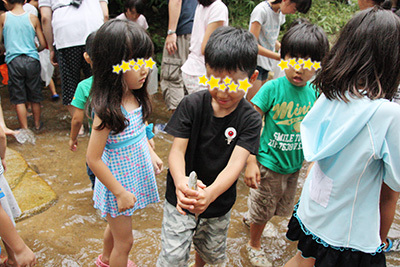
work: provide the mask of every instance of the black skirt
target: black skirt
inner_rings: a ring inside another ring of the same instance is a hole
[[[292,241],[298,241],[298,250],[300,250],[304,258],[315,258],[315,267],[382,267],[386,266],[386,260],[383,252],[371,253],[365,253],[351,248],[333,247],[327,244],[309,232],[301,223],[297,217],[295,210],[289,222],[286,237]],[[310,234],[307,234],[302,230],[304,229]]]

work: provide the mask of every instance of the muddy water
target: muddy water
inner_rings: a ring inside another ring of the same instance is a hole
[[[37,137],[35,146],[28,144],[20,145],[14,140],[9,138],[9,146],[22,154],[32,168],[46,181],[50,184],[59,197],[56,204],[44,212],[17,223],[17,228],[20,234],[28,245],[36,254],[38,261],[38,266],[94,266],[95,259],[102,252],[102,237],[106,222],[102,220],[93,207],[90,182],[86,174],[85,161],[85,150],[89,137],[80,138],[78,151],[74,153],[68,150],[70,119],[66,110],[60,102],[55,103],[49,101],[49,93],[44,91],[46,99],[43,103],[43,119],[46,128]],[[162,204],[164,200],[166,171],[156,177],[160,195],[162,199],[161,203],[151,205],[146,208],[135,213],[133,217],[133,233],[135,241],[129,257],[140,266],[154,266],[160,249],[160,234],[162,214]],[[228,238],[228,254],[229,262],[227,266],[250,266],[246,257],[245,246],[250,231],[240,222],[246,209],[246,205],[248,189],[241,179],[238,184],[238,198],[232,212],[232,218]],[[263,244],[268,255],[275,266],[282,266],[296,251],[295,245],[287,241],[284,236],[286,229],[287,219],[275,218],[272,221],[277,232],[272,232],[272,237],[263,237]],[[164,134],[158,134],[155,138],[156,150],[167,166],[168,153],[172,139]],[[3,108],[5,112],[6,121],[10,128],[18,128],[15,112],[8,102],[8,95],[3,87],[1,91]],[[156,109],[149,121],[162,124],[168,120],[169,114],[165,109],[160,95],[156,95],[154,102]],[[394,253],[387,256],[389,266],[400,266],[400,254]],[[400,236],[400,215],[397,211],[396,219],[391,231],[392,236]],[[299,187],[303,184],[302,178]],[[193,259],[193,251],[190,258]]]

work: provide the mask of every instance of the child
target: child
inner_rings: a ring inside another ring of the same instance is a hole
[[[330,46],[326,36],[322,29],[317,26],[307,23],[292,26],[282,38],[281,56],[285,61],[308,62],[303,64],[299,63],[293,66],[289,65],[285,70],[286,76],[267,82],[254,97],[252,101],[256,109],[261,115],[265,115],[265,125],[261,136],[260,147],[257,157],[253,156],[249,157],[245,174],[245,183],[251,187],[248,202],[248,217],[244,218],[244,222],[250,225],[250,240],[247,246],[249,260],[253,266],[272,266],[268,261],[264,252],[261,248],[261,236],[267,222],[274,216],[288,216],[293,208],[298,176],[304,160],[300,138],[300,123],[315,102],[316,93],[308,81],[315,75],[315,69],[308,64],[312,61],[321,61]]]
[[[400,166],[398,162],[400,155],[399,143],[400,137],[400,106],[389,101],[394,95],[399,84],[400,66],[400,49],[398,45],[400,38],[400,20],[392,12],[373,7],[355,15],[343,29],[337,42],[322,63],[322,70],[315,79],[315,84],[321,95],[311,110],[301,124],[301,137],[306,160],[315,162],[303,187],[299,203],[296,207],[288,226],[287,238],[298,241],[298,253],[284,266],[364,266],[386,266],[382,243],[386,237],[394,216],[400,188]]]
[[[125,12],[116,17],[116,19],[126,20],[130,20],[140,25],[144,30],[148,29],[147,21],[143,14],[144,10],[144,4],[143,0],[126,0],[125,5]],[[148,80],[147,89],[150,95],[157,93],[158,87],[158,70],[155,65],[150,71],[148,76]]]
[[[149,145],[146,137],[144,120],[150,115],[151,106],[146,88],[148,69],[145,64],[139,66],[135,63],[135,68],[130,69],[128,62],[148,59],[153,54],[153,45],[151,39],[141,27],[130,21],[112,20],[104,24],[97,32],[92,47],[93,59],[93,85],[90,95],[92,107],[95,113],[92,131],[87,152],[87,162],[90,168],[96,176],[94,195],[94,207],[100,210],[102,216],[107,218],[108,225],[105,231],[103,253],[98,257],[96,262],[97,266],[127,266],[129,252],[132,246],[132,214],[136,209],[143,208],[150,203],[158,202],[159,198],[154,173],[158,174],[162,169],[162,162]],[[123,71],[114,71],[118,65],[122,65]],[[133,262],[129,261],[129,266],[134,266]]]
[[[310,0],[267,0],[261,2],[256,6],[251,14],[250,23],[250,32],[254,34],[257,39],[259,44],[258,47],[259,49],[257,63],[257,69],[259,73],[257,80],[247,94],[246,98],[250,101],[260,88],[267,81],[269,71],[271,71],[275,60],[279,61],[281,57],[279,53],[275,53],[280,50],[280,44],[277,40],[280,30],[281,25],[285,23],[285,14],[293,14],[297,11],[306,14],[310,8],[312,1]]]
[[[224,3],[220,0],[199,0],[195,13],[191,38],[188,58],[181,68],[183,81],[186,89],[189,94],[202,90],[206,90],[207,86],[198,83],[200,77],[206,74],[206,68],[204,62],[204,51],[208,40],[213,31],[219,27],[228,25],[228,9]]]
[[[93,76],[92,76],[84,80],[79,83],[72,101],[71,104],[74,108],[73,116],[71,122],[71,130],[69,144],[71,151],[76,151],[78,144],[78,139],[79,132],[82,126],[85,115],[85,107],[89,96],[93,81]],[[86,42],[86,51],[83,56],[88,64],[92,65],[91,57],[92,55],[92,51],[91,47],[95,36],[95,31],[87,37]],[[87,173],[92,184],[92,189],[94,188],[95,176],[87,165]],[[89,132],[91,129],[92,124],[92,120],[90,117],[89,122]]]
[[[142,15],[144,11],[144,4],[143,0],[126,0],[124,5],[125,11],[115,18],[117,19],[126,20],[130,20],[139,24],[144,30],[148,30],[148,26],[146,18]]]
[[[0,126],[0,156],[1,160],[0,169],[0,187],[3,191],[3,198],[0,198],[0,203],[2,207],[15,226],[14,219],[21,215],[21,211],[15,198],[11,190],[7,181],[4,176],[4,172],[6,171],[6,162],[5,160],[7,143],[6,134],[2,126]],[[7,253],[8,257],[5,262],[7,263],[6,266],[14,266],[16,263],[15,253],[7,243],[3,239],[3,243]]]
[[[192,239],[196,250],[195,267],[203,266],[207,263],[224,265],[225,260],[226,240],[230,217],[230,211],[236,199],[236,181],[250,154],[257,154],[262,120],[259,115],[243,97],[245,92],[257,76],[256,66],[257,44],[253,35],[247,31],[230,27],[219,27],[210,37],[205,50],[205,62],[210,85],[209,90],[204,90],[185,97],[181,102],[165,128],[174,138],[169,157],[169,169],[167,177],[167,186],[162,228],[162,249],[157,262],[157,267],[187,266]],[[192,171],[196,172],[200,181],[198,191],[189,189],[187,177]]]
[[[5,0],[5,6],[10,11],[0,15],[0,40],[3,34],[6,53],[6,62],[8,66],[9,76],[9,83],[8,87],[10,95],[10,102],[15,105],[19,122],[22,129],[28,129],[26,102],[28,101],[32,103],[32,108],[35,130],[40,130],[42,125],[40,120],[41,110],[40,102],[44,99],[41,92],[40,65],[38,51],[43,50],[46,46],[46,42],[38,18],[33,15],[26,13],[23,8],[24,0]],[[36,34],[40,45],[36,48],[34,40]]]

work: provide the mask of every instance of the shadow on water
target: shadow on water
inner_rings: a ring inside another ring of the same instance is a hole
[[[44,212],[16,223],[20,235],[36,254],[38,261],[37,266],[94,266],[95,259],[102,252],[102,237],[106,224],[93,208],[92,193],[89,180],[86,174],[85,161],[85,152],[88,141],[88,136],[79,139],[78,151],[74,153],[68,149],[70,118],[66,109],[60,102],[51,102],[49,92],[45,90],[45,100],[43,104],[42,119],[45,124],[44,130],[37,136],[36,145],[19,145],[14,139],[8,138],[8,146],[21,153],[31,167],[51,186],[58,196],[58,200],[56,204]],[[154,266],[160,249],[160,237],[165,187],[166,170],[157,177],[158,188],[162,201],[137,212],[133,215],[133,226],[134,244],[129,257],[140,266]],[[232,217],[228,237],[228,254],[229,262],[227,266],[250,266],[246,256],[245,247],[250,231],[242,224],[242,218],[247,208],[247,198],[248,190],[241,177],[238,186],[238,198],[232,212]],[[272,222],[276,230],[271,232],[269,237],[263,237],[262,241],[267,254],[275,266],[282,266],[290,257],[296,253],[296,246],[284,237],[288,219],[274,218]],[[164,105],[161,95],[157,94],[154,99],[154,111],[149,121],[156,123],[164,123],[169,119],[169,114]],[[7,124],[11,128],[17,128],[18,124],[14,108],[9,104],[7,89],[1,88],[2,102]],[[168,153],[172,140],[170,136],[160,133],[155,137],[156,151],[163,160],[166,167]],[[388,266],[400,266],[400,254],[394,253],[387,256]],[[400,214],[397,210],[395,222],[391,231],[391,236],[400,236]],[[299,189],[304,181],[304,168],[300,180]],[[191,259],[194,259],[192,250]]]

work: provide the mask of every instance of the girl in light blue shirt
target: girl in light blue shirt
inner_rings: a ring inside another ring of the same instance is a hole
[[[383,250],[386,238],[395,213],[396,204],[400,190],[400,146],[400,106],[390,101],[396,92],[400,76],[400,19],[391,12],[375,7],[361,12],[354,16],[344,28],[336,44],[322,63],[322,70],[317,76],[314,82],[321,95],[301,124],[301,137],[305,159],[314,163],[304,185],[300,200],[289,223],[287,237],[291,240],[298,241],[299,252],[284,266],[347,266],[386,266]]]

